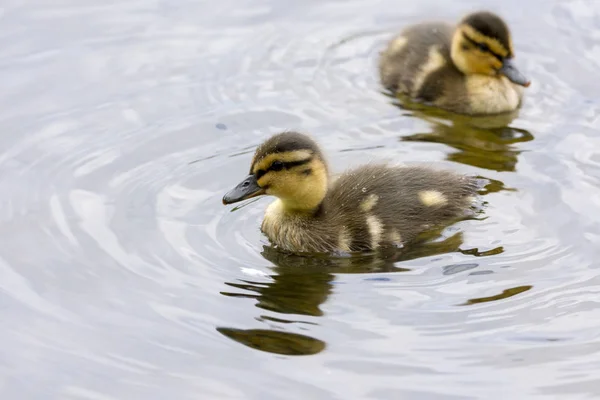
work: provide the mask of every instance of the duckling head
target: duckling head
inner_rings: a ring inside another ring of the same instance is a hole
[[[312,212],[317,209],[326,195],[328,183],[328,169],[318,145],[309,136],[294,132],[283,132],[272,137],[260,145],[257,149],[251,163],[250,174],[240,183],[223,197],[223,204],[230,204],[261,195],[269,195],[276,196],[282,203],[284,210],[292,212]]]
[[[530,85],[530,81],[517,69],[514,63],[514,54],[510,32],[505,22],[498,16],[489,12],[481,11],[466,16],[457,27],[452,39],[451,56],[454,63],[464,74],[469,75],[478,74],[492,76],[503,75],[514,83],[526,87]]]

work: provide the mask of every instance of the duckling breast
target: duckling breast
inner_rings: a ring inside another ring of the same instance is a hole
[[[307,214],[290,212],[284,208],[283,204],[280,200],[276,200],[268,206],[261,227],[262,231],[274,245],[283,250],[293,252],[331,252],[339,248],[344,251],[349,251],[351,240],[350,236],[341,231],[334,232],[330,225],[323,222],[320,218]]]
[[[524,92],[523,87],[510,82],[505,76],[493,77],[482,75],[473,75],[466,77],[465,84],[467,96],[472,114],[495,114],[509,112],[516,110],[521,104]]]

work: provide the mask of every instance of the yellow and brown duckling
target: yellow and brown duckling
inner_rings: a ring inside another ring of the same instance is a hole
[[[530,82],[514,65],[514,51],[510,32],[506,23],[498,16],[490,12],[483,11],[469,14],[456,26],[440,22],[423,23],[408,27],[391,41],[386,50],[382,52],[379,64],[380,77],[383,85],[389,90],[407,96],[413,100],[461,114],[495,114],[513,111],[521,106],[524,88],[529,86]]]
[[[344,252],[367,251],[390,246],[403,246],[425,230],[468,214],[478,188],[476,179],[446,171],[438,171],[423,167],[401,167],[382,164],[369,164],[345,172],[331,183],[328,166],[318,145],[309,136],[294,132],[285,132],[273,136],[258,147],[252,160],[249,175],[223,197],[223,204],[230,204],[261,195],[271,195],[278,198],[267,208],[261,228],[271,242],[281,249],[290,252]]]

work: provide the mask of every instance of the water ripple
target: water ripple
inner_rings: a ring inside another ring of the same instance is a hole
[[[490,392],[536,399],[559,393],[572,398],[597,395],[598,315],[600,221],[595,211],[600,203],[597,79],[598,6],[581,0],[505,4],[514,32],[519,62],[534,79],[521,112],[497,118],[464,118],[405,103],[382,92],[376,73],[377,56],[387,40],[405,23],[435,14],[452,19],[479,2],[469,1],[450,7],[436,2],[392,4],[391,0],[338,2],[279,3],[268,0],[181,3],[128,1],[108,4],[66,1],[54,5],[28,0],[24,4],[8,3],[1,8],[0,94],[0,182],[4,189],[0,201],[0,300],[6,328],[0,332],[0,391],[5,397],[124,398],[197,398],[199,392],[215,398],[490,398]],[[221,205],[222,194],[246,174],[254,147],[273,132],[294,128],[314,134],[321,142],[335,171],[375,159],[433,164],[489,179],[482,216],[439,231],[428,243],[401,254],[330,259],[287,256],[271,248],[259,229],[267,198],[232,208]]]

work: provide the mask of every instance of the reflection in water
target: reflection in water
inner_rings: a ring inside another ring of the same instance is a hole
[[[465,255],[469,255],[477,257],[484,257],[501,254],[505,251],[503,246],[499,246],[499,247],[484,251],[479,251],[479,249],[478,248],[470,249],[464,249],[460,250],[461,253]]]
[[[471,270],[479,266],[478,265],[477,263],[465,263],[463,264],[456,264],[450,265],[443,267],[443,275],[452,275]]]
[[[503,191],[509,191],[513,192],[517,190],[515,189],[506,187],[503,182],[494,179],[479,177],[485,179],[489,182],[479,191],[479,195],[484,195],[492,193],[495,193]]]
[[[299,261],[298,265],[280,264],[272,270],[276,273],[271,276],[272,282],[259,282],[241,281],[244,283],[226,283],[226,285],[253,293],[249,294],[222,292],[226,296],[257,299],[256,307],[284,314],[290,314],[314,316],[323,316],[319,306],[326,301],[331,292],[334,276],[326,269],[317,265],[310,266],[302,265]],[[297,257],[302,261],[307,257]]]
[[[336,273],[355,273],[359,274],[383,272],[402,272],[410,270],[396,266],[396,262],[460,251],[463,240],[461,231],[440,240],[441,228],[422,235],[417,243],[406,249],[391,249],[385,253],[355,254],[344,257],[334,257],[322,255],[296,255],[282,252],[270,246],[265,246],[262,253],[263,257],[275,265],[272,269],[271,282],[254,282],[246,280],[235,282],[225,282],[227,286],[243,290],[245,293],[231,292],[220,292],[224,296],[255,299],[258,308],[287,315],[298,315],[318,317],[324,315],[320,307],[325,303],[332,292],[334,278]],[[283,326],[276,330],[262,329],[239,329],[219,327],[217,331],[230,338],[249,347],[278,354],[295,355],[304,355],[315,354],[325,349],[325,344],[316,338],[283,331]],[[305,321],[279,318],[263,315],[256,319],[269,324],[296,325],[311,325]]]
[[[279,331],[259,329],[252,329],[246,330],[227,328],[217,328],[217,331],[226,336],[251,348],[277,354],[290,355],[311,355],[319,353],[326,347],[323,341],[304,335]]]
[[[464,164],[496,171],[515,171],[520,151],[513,146],[517,143],[530,141],[534,139],[533,135],[525,130],[507,126],[518,116],[518,111],[510,113],[490,116],[481,116],[469,117],[451,113],[426,106],[409,102],[405,99],[393,99],[393,104],[404,110],[410,110],[410,115],[419,117],[431,123],[433,131],[426,133],[418,133],[402,137],[401,140],[437,143],[445,144],[459,151],[447,155],[448,160]]]
[[[521,190],[484,196],[491,204],[486,220],[466,223],[465,242],[446,246],[463,252],[399,263],[361,259],[346,267],[323,261],[322,270],[294,271],[295,259],[286,267],[257,256],[262,205],[249,202],[241,213],[220,206],[222,195],[237,178],[261,139],[276,131],[298,128],[322,138],[331,156],[346,165],[381,159],[442,161],[446,154],[459,151],[444,144],[398,141],[397,136],[432,131],[428,121],[393,106],[381,94],[375,65],[381,48],[401,26],[436,15],[453,19],[473,5],[498,9],[498,1],[314,1],[235,0],[213,3],[202,1],[4,1],[0,6],[0,56],[2,67],[0,101],[1,238],[0,243],[0,399],[207,399],[346,398],[396,399],[561,398],[599,398],[600,354],[600,271],[598,259],[600,240],[600,102],[599,1],[504,1],[501,6],[519,35],[515,45],[535,81],[519,119],[484,129],[507,126],[530,129],[536,141],[506,143],[509,150],[533,151],[517,155],[516,174],[467,167],[480,176],[492,175]],[[507,299],[462,306],[469,299],[491,296],[519,285],[541,286]],[[412,247],[413,258],[428,253],[421,247]],[[504,253],[481,258],[493,246]],[[242,297],[225,297],[218,292],[228,291]],[[279,353],[319,355],[304,357],[274,354]],[[248,347],[257,340],[263,351]],[[383,34],[356,37],[377,30]],[[243,289],[222,283],[246,284]]]
[[[286,255],[266,246],[263,256],[277,266],[273,268],[272,282],[258,282],[242,281],[242,283],[226,283],[228,286],[246,291],[245,293],[220,292],[226,296],[256,299],[258,308],[289,315],[291,314],[318,317],[324,315],[320,306],[326,301],[332,290],[332,282],[335,276],[326,268],[327,260],[323,258],[312,258]],[[278,354],[295,355],[306,355],[315,354],[325,349],[325,344],[316,338],[280,330],[254,329],[245,330],[226,328],[216,328],[219,332],[232,339],[249,347]],[[269,323],[290,324],[307,324],[303,321],[271,317],[262,315],[259,320]]]
[[[526,291],[530,290],[533,286],[529,285],[521,286],[504,290],[503,292],[497,295],[486,297],[480,298],[470,299],[466,302],[461,305],[470,305],[487,302],[495,301],[505,299],[517,295]]]
[[[491,129],[483,129],[465,125],[449,125],[438,123],[433,126],[433,131],[429,133],[415,134],[403,137],[402,140],[441,143],[448,145],[459,151],[447,155],[447,160],[496,171],[515,171],[518,157],[521,152],[513,147],[513,143],[532,140],[533,136],[525,130],[507,127]]]

